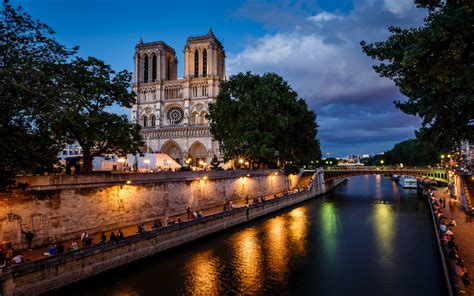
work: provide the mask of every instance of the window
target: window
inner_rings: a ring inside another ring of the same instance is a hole
[[[194,55],[194,77],[198,77],[199,75],[199,54],[197,49],[196,48]]]
[[[207,52],[205,48],[203,51],[203,77],[206,77],[207,75]]]
[[[167,60],[167,73],[166,77],[167,75],[167,80],[170,80],[170,64],[171,64],[170,60]]]
[[[144,82],[147,83],[148,81],[148,57],[149,56],[145,55],[144,62]]]
[[[152,81],[155,82],[157,77],[157,59],[156,54],[154,54],[152,60]]]
[[[143,127],[147,127],[148,125],[148,118],[145,116],[143,119]]]
[[[156,118],[153,114],[150,119],[151,123],[151,126],[154,127],[156,123]]]

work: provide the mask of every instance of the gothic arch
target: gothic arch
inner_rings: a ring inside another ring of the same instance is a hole
[[[144,57],[144,65],[143,69],[144,77],[143,75],[144,79],[144,83],[147,83],[148,81],[148,77],[149,79],[148,75],[149,63],[148,55],[145,54]]]
[[[200,124],[203,125],[207,124],[208,122],[207,118],[206,117],[207,113],[208,112],[204,111],[202,113],[201,111],[200,118]]]
[[[192,164],[195,166],[198,166],[201,160],[205,162],[207,159],[207,151],[205,147],[200,141],[196,141],[190,146],[189,151],[190,156],[192,160]]]
[[[153,53],[152,60],[152,82],[155,82],[157,78],[157,57],[155,53]]]
[[[199,54],[198,49],[195,49],[194,54],[194,77],[199,77]]]
[[[182,164],[182,154],[183,156],[182,150],[178,144],[173,140],[169,140],[163,144],[160,150],[161,152],[166,154],[175,160],[177,163]]]
[[[195,125],[199,125],[199,113],[196,111],[195,110],[192,114],[192,124]]]

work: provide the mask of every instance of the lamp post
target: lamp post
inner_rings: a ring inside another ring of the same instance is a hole
[[[384,164],[384,160],[380,160],[380,163],[382,167],[382,171],[383,170]]]
[[[244,162],[245,161],[241,158],[238,160],[239,164],[239,170],[241,168]]]

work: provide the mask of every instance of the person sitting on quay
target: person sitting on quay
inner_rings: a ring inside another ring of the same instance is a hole
[[[46,253],[50,256],[55,256],[57,251],[56,246],[53,244],[51,244],[48,248],[48,253]]]
[[[193,211],[193,218],[197,218],[198,216],[197,212],[195,211]],[[225,210],[226,206],[224,206],[224,207],[224,212],[226,209]]]
[[[161,222],[159,220],[155,220],[152,225],[152,229],[157,229],[157,228],[161,227]]]
[[[110,234],[109,239],[109,243],[115,244],[117,240],[116,236],[113,230]]]
[[[451,217],[449,222],[449,226],[456,227],[457,227],[457,224],[455,220],[453,220],[455,219]]]
[[[199,218],[203,217],[203,214],[200,210],[197,215]]]
[[[190,219],[191,217],[191,211],[190,207],[187,207],[187,219]]]
[[[145,224],[141,224],[142,232],[146,232],[147,230],[146,225]]]
[[[120,228],[117,233],[117,240],[122,240],[124,237],[123,233]]]
[[[1,250],[0,253],[0,269],[1,269],[6,266],[7,260],[6,262],[5,256],[3,250]]]
[[[25,261],[23,256],[21,254],[17,254],[12,258],[11,262],[14,264],[19,264],[24,262]]]
[[[71,248],[70,246],[69,251],[77,251],[79,248],[78,244],[76,240],[73,240],[71,244]]]
[[[105,234],[106,233],[102,232],[101,237],[99,243],[100,244],[105,244],[107,239]]]
[[[60,241],[58,241],[56,247],[56,253],[59,254],[63,254],[64,252],[64,244]]]
[[[92,237],[87,234],[87,235],[84,241],[84,246],[87,247],[92,246]]]
[[[138,224],[137,229],[137,234],[142,234],[143,233],[143,229],[140,224],[139,226]]]
[[[442,224],[441,223],[439,227],[441,234],[445,234],[445,233],[447,229],[446,225]]]

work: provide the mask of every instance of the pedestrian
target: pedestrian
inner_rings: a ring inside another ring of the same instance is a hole
[[[247,193],[245,200],[247,205],[249,204],[249,196]]]
[[[106,242],[106,236],[104,232],[102,232],[101,237],[99,243],[100,244],[102,244]]]
[[[115,243],[117,239],[115,234],[114,231],[112,231],[109,238],[109,243]]]
[[[250,209],[248,203],[246,206],[246,215],[248,221],[249,219],[249,211]]]
[[[124,238],[123,231],[122,233],[121,229],[119,229],[117,235],[117,240],[121,240]]]
[[[85,241],[87,233],[85,232],[84,231],[81,235],[80,239],[82,243],[83,247],[85,245]]]
[[[191,215],[191,211],[190,207],[187,207],[187,219],[190,219]]]
[[[28,246],[28,248],[31,252],[32,248],[32,243],[34,236],[34,234],[29,230],[26,232],[23,231],[21,232],[25,234],[25,241],[26,239]]]

